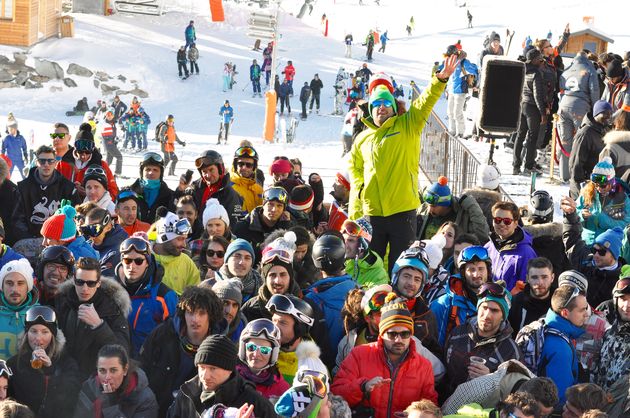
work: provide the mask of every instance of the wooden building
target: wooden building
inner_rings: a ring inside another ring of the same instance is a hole
[[[600,31],[592,27],[588,27],[588,28],[571,33],[571,34],[566,47],[562,54],[563,56],[574,57],[579,52],[586,49],[598,55],[605,52],[608,52],[608,43],[613,43],[615,41]]]
[[[0,44],[19,46],[30,46],[45,39],[58,35],[60,31],[61,7],[61,0],[0,0]]]

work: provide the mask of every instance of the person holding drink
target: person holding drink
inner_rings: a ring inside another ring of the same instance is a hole
[[[35,413],[38,418],[67,417],[71,416],[81,384],[81,377],[77,363],[64,348],[65,338],[62,331],[58,329],[55,311],[47,306],[33,306],[26,313],[24,332],[25,336],[22,340],[18,353],[9,359],[7,364],[13,372],[9,387],[9,397],[27,406]]]

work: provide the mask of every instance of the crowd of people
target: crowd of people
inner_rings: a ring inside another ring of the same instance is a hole
[[[630,409],[630,266],[630,213],[624,145],[630,138],[624,128],[606,145],[608,153],[588,167],[579,162],[585,183],[575,196],[565,196],[558,202],[564,221],[554,222],[554,200],[546,191],[535,191],[528,208],[520,208],[499,194],[500,175],[493,165],[480,168],[478,186],[454,196],[445,177],[419,191],[417,177],[421,133],[430,111],[453,81],[474,73],[455,46],[436,69],[427,88],[407,105],[397,98],[393,80],[385,74],[372,74],[365,64],[360,71],[365,78],[348,149],[348,166],[336,173],[331,202],[325,202],[323,178],[315,172],[307,176],[298,158],[275,157],[266,174],[259,167],[261,156],[249,141],[241,141],[229,163],[212,148],[199,153],[193,165],[171,190],[163,176],[176,174],[175,142],[180,143],[171,115],[155,129],[164,153],[146,152],[146,131],[134,137],[143,153],[136,181],[120,189],[106,159],[102,158],[90,123],[83,124],[74,136],[62,121],[51,126],[51,143],[33,150],[33,165],[26,164],[29,151],[14,119],[8,121],[0,171],[0,281],[0,411],[18,411],[38,417],[322,417],[427,418],[483,416],[514,418],[628,416]],[[598,118],[603,107],[616,122],[630,112],[620,89],[603,102],[591,102],[584,114]],[[606,75],[610,90],[628,82],[628,69],[613,58]],[[104,112],[112,124],[145,114],[136,101],[129,112],[120,105]],[[228,100],[219,111],[222,118],[219,140],[227,138],[233,112]],[[295,71],[289,60],[283,83],[290,90]],[[13,164],[26,176],[16,184],[11,179]],[[591,129],[581,143],[594,148]],[[194,47],[194,27],[190,38],[184,50]],[[589,129],[603,120],[588,118]],[[265,67],[249,73],[261,77]],[[120,174],[120,158],[113,173]]]

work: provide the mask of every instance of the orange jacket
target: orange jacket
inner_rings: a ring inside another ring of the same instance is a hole
[[[374,418],[392,418],[395,412],[403,412],[412,402],[427,398],[437,404],[437,394],[434,388],[434,379],[431,362],[416,352],[415,342],[411,339],[407,357],[391,372],[388,365],[381,336],[377,342],[356,346],[341,364],[333,382],[331,389],[332,393],[343,397],[349,404],[351,408],[361,405],[373,408],[375,413]],[[365,395],[362,390],[362,384],[377,376],[392,379],[391,383],[379,385],[373,389],[369,396]]]
[[[127,233],[130,238],[134,233],[139,231],[142,232],[148,232],[151,226],[150,224],[143,222],[139,220],[135,220],[137,221],[132,225],[130,226],[125,226],[121,224],[121,226]]]

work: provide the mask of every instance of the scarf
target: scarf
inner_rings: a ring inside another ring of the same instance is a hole
[[[161,186],[161,180],[157,179],[158,180],[153,180],[141,179],[141,185],[143,189],[143,194],[148,205],[152,207],[156,200]]]
[[[257,290],[265,283],[260,276],[255,273],[253,269],[242,279],[235,276],[230,272],[226,262],[219,270],[222,277],[229,278],[238,278],[241,282],[243,286],[242,294],[243,296],[243,302],[244,302],[257,294]]]
[[[246,364],[239,363],[236,367],[239,374],[245,379],[257,385],[270,386],[274,383],[274,374],[270,371],[274,368],[270,368],[263,370],[258,374],[254,373]]]
[[[213,184],[208,184],[208,183],[204,181],[206,188],[205,188],[202,196],[201,207],[205,207],[205,205],[208,199],[213,196],[219,191],[221,190],[224,176],[221,176],[217,182]]]

